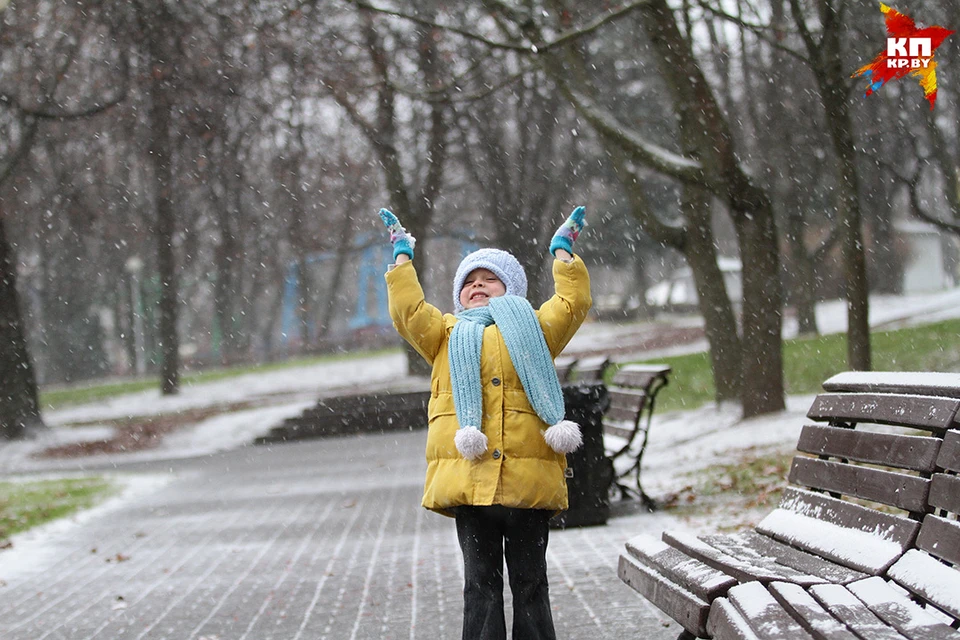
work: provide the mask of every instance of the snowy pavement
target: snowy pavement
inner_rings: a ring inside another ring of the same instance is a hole
[[[0,637],[11,640],[71,638],[208,640],[358,638],[445,638],[457,636],[461,618],[461,564],[453,521],[419,508],[423,474],[423,431],[242,448],[223,454],[173,461],[138,462],[113,471],[114,476],[141,478],[134,495],[50,530],[16,537],[14,548],[0,556]],[[552,532],[549,553],[552,601],[560,638],[618,639],[640,633],[649,638],[674,638],[680,630],[615,576],[618,555],[626,539],[643,531],[655,535],[674,522],[663,514],[614,518],[608,526]]]

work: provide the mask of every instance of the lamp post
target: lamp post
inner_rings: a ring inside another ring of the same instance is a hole
[[[139,281],[139,275],[143,267],[143,260],[137,256],[132,256],[125,262],[125,269],[130,275],[131,300],[133,324],[132,329],[134,341],[134,367],[138,376],[142,376],[145,372],[144,341],[143,321]]]

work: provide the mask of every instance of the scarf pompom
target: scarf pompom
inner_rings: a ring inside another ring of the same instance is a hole
[[[465,426],[457,431],[454,440],[456,448],[465,459],[470,460],[475,460],[479,458],[486,452],[488,444],[487,436],[474,426]]]
[[[568,420],[562,420],[549,428],[544,432],[543,436],[548,446],[557,453],[562,454],[570,453],[578,449],[582,444],[582,435],[578,424]]]

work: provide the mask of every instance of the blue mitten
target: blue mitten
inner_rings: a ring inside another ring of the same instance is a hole
[[[379,212],[380,217],[390,233],[390,240],[393,245],[394,250],[393,255],[394,261],[401,254],[406,254],[412,260],[414,256],[414,249],[416,242],[415,237],[408,233],[400,223],[398,219],[393,213],[386,209],[381,208]]]
[[[585,208],[579,205],[555,233],[550,244],[549,250],[555,257],[557,249],[565,249],[568,253],[573,254],[573,245],[582,230],[586,226],[585,219]]]

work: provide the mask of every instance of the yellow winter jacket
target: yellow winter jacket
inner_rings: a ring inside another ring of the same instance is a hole
[[[511,360],[499,329],[494,324],[484,329],[481,353],[481,374],[483,402],[482,430],[488,438],[488,451],[478,460],[470,461],[463,458],[455,447],[454,437],[459,427],[455,411],[448,355],[448,340],[456,318],[427,303],[412,262],[406,262],[386,273],[391,318],[396,329],[432,366],[431,395],[428,410],[429,425],[426,449],[427,469],[422,506],[446,515],[451,515],[450,508],[462,505],[501,505],[510,507],[563,510],[568,506],[565,472],[566,457],[551,450],[541,435],[547,427],[531,407]],[[583,322],[591,305],[589,274],[581,259],[576,256],[570,264],[557,259],[552,266],[556,293],[536,311],[551,355],[557,357]]]

